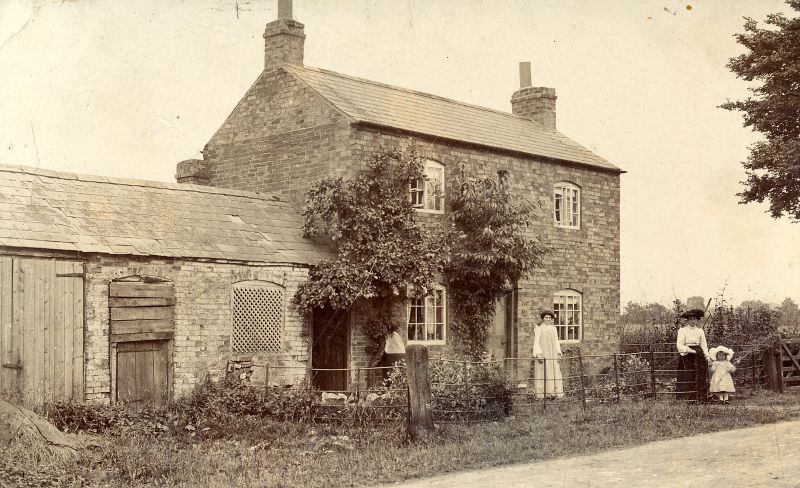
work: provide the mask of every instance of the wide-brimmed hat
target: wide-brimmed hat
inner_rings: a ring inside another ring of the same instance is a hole
[[[687,319],[700,319],[705,315],[705,311],[701,309],[690,309],[680,314],[680,318]]]
[[[722,352],[726,354],[726,358],[729,362],[735,352],[731,349],[721,345],[716,347],[712,348],[708,351],[709,356],[712,360],[716,360],[717,353]]]
[[[539,312],[540,318],[541,319],[543,319],[545,316],[549,315],[554,318],[555,318],[555,315],[553,311],[548,309],[544,309]]]

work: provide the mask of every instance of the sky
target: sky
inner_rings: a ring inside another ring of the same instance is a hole
[[[558,129],[626,171],[621,178],[621,305],[629,301],[666,303],[696,295],[710,298],[722,293],[731,302],[754,299],[776,304],[788,296],[800,303],[800,223],[768,216],[766,204],[738,205],[748,146],[760,137],[742,126],[742,115],[717,108],[723,101],[746,97],[748,85],[725,68],[728,59],[743,52],[732,35],[741,31],[745,16],[761,20],[770,12],[790,11],[783,2],[772,0],[659,1],[517,0],[294,0],[294,18],[306,24],[305,64],[510,112],[510,96],[519,87],[518,62],[531,61],[534,85],[556,88]],[[0,162],[83,173],[173,182],[176,162],[195,157],[263,69],[263,33],[265,24],[276,18],[277,1],[49,0],[0,0]]]

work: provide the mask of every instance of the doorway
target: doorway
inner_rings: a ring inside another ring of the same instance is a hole
[[[314,311],[312,326],[313,335],[312,352],[312,372],[311,379],[313,387],[325,391],[346,391],[348,384],[349,329],[349,313],[324,309],[319,309]]]
[[[516,290],[508,290],[497,300],[495,310],[494,320],[489,331],[487,347],[488,351],[495,360],[504,360],[507,358],[513,358],[517,356],[517,294]]]

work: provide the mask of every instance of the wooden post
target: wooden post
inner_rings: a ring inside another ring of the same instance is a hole
[[[779,347],[775,351],[776,374],[777,383],[776,381],[777,392],[784,393],[784,388],[783,365],[782,351]]]
[[[657,394],[657,390],[655,370],[655,357],[653,347],[651,343],[649,352],[650,354],[650,369],[651,391],[652,397],[655,401]]]
[[[586,409],[586,396],[584,378],[584,368],[582,356],[582,353],[579,348],[578,352],[579,368],[580,381],[581,387],[581,397],[582,405],[584,412]]]
[[[762,362],[764,371],[767,381],[767,387],[772,391],[777,391],[778,387],[776,370],[775,353],[773,347],[764,348]]]
[[[755,357],[755,350],[751,354],[751,378],[752,384],[751,388],[754,389],[761,385],[757,378],[757,369]]]
[[[431,407],[431,397],[428,367],[428,349],[422,345],[413,344],[406,347],[408,389],[409,393],[409,430],[412,440],[416,441],[424,439],[433,433],[434,428]]]
[[[619,383],[618,364],[618,358],[616,353],[613,354],[614,377],[615,383],[616,401],[619,402],[620,400],[620,387]]]
[[[269,391],[270,370],[269,364],[265,364],[265,391]]]
[[[469,424],[470,420],[470,408],[471,410],[470,401],[469,373],[468,367],[468,363],[465,359],[463,367],[464,381],[465,388],[466,410],[466,423]]]

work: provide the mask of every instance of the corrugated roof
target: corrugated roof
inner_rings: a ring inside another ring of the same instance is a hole
[[[302,264],[314,264],[329,255],[326,248],[302,237],[302,218],[296,208],[269,195],[199,186],[81,175],[16,166],[0,166],[0,246],[98,253],[215,259]]]
[[[502,149],[614,170],[619,168],[557,131],[546,130],[536,122],[507,113],[468,104],[428,94],[396,87],[316,68],[286,65],[285,70],[297,77],[355,121],[393,128]]]

